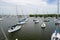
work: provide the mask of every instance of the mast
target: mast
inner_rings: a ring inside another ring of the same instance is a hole
[[[58,17],[59,14],[59,0],[58,0],[57,7],[57,19],[59,16]],[[59,26],[55,28],[57,28],[60,26],[58,25],[56,26]]]
[[[21,13],[23,13],[19,16],[24,17],[23,11],[23,7],[21,10]]]
[[[58,17],[59,12],[59,0],[58,0],[57,7],[57,19],[59,16]]]
[[[16,4],[16,15],[18,13],[17,10],[17,1]]]
[[[17,6],[18,2],[17,0],[16,3],[16,9],[17,21],[19,21],[18,18],[18,7],[17,9],[18,5]]]

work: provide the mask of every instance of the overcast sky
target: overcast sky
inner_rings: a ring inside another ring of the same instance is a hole
[[[55,0],[0,0],[0,14],[2,14],[13,15],[14,13],[14,15],[18,14],[22,15],[23,14],[27,15],[30,14],[45,14],[49,13],[50,14],[54,14],[55,13],[56,15],[57,11],[57,2],[59,1]],[[17,8],[16,10],[16,6],[17,4]],[[17,13],[16,11],[17,9]],[[59,7],[59,9],[60,9],[60,8]]]

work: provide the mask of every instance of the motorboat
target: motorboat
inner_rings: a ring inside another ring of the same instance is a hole
[[[51,39],[52,40],[60,40],[60,34],[58,30],[58,28],[56,28],[55,32],[52,34]]]
[[[44,18],[44,22],[49,22],[50,21],[49,18]]]
[[[15,24],[17,25],[13,25],[11,28],[10,27],[8,31],[9,33],[14,32],[20,29],[21,29],[21,25]]]
[[[45,28],[46,26],[47,25],[43,22],[41,26],[41,28]]]
[[[34,21],[34,23],[39,23],[39,20],[36,19],[32,21]]]
[[[36,20],[35,23],[39,23],[39,20]]]

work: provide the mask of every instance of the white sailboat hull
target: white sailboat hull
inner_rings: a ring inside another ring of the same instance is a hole
[[[18,30],[21,29],[21,26],[17,26],[13,29],[9,29],[8,32],[10,33]]]
[[[46,24],[44,22],[41,26],[41,28],[45,28],[46,26]]]
[[[35,23],[39,23],[38,19],[37,21],[36,19]]]
[[[35,19],[32,21],[35,23],[39,23],[39,20]]]

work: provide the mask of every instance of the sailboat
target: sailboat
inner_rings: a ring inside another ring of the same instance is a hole
[[[40,20],[35,19],[33,21],[35,24],[40,22],[38,21]]]
[[[33,18],[33,21],[35,24],[40,22],[39,21],[36,16],[34,20]],[[38,8],[36,12],[37,13],[38,12]]]
[[[22,19],[26,22],[28,21],[28,17],[23,16],[26,17]]]
[[[50,21],[48,17],[47,17],[44,19],[44,22],[49,22]],[[49,13],[47,12],[47,14]],[[47,16],[48,16],[48,15]]]
[[[28,20],[28,18],[24,18],[20,20],[19,20],[17,24],[21,24],[19,25],[25,24]]]
[[[49,22],[50,20],[49,19],[45,19],[44,22]]]
[[[44,17],[42,17],[43,19],[42,18],[43,22],[41,25],[41,28],[45,28],[46,26],[45,22],[44,21]]]
[[[51,38],[51,40],[60,40],[60,35],[57,27],[55,31],[52,35]]]
[[[60,20],[58,18],[57,20],[56,18],[55,25],[59,25],[60,24]]]
[[[21,25],[26,23],[25,20],[27,19],[21,19],[23,20],[18,20],[20,21],[16,24],[20,24]]]
[[[20,29],[21,29],[21,25],[17,24],[12,26],[10,26],[12,27],[8,29],[8,31],[9,33],[14,32]],[[17,4],[16,6],[16,14],[17,12]]]
[[[55,23],[57,25],[59,25],[60,23],[59,17],[58,19],[57,17],[57,19]],[[57,12],[59,15],[59,0],[58,1],[58,5],[57,10],[58,8]],[[58,15],[56,16],[58,17]]]
[[[17,21],[19,22],[17,24],[23,25],[24,24],[28,21],[28,20],[27,16],[25,19],[25,16],[23,15],[24,18],[23,18]],[[23,9],[22,12],[23,14]]]
[[[46,26],[47,25],[43,22],[41,26],[41,28],[45,28]]]
[[[52,34],[51,39],[52,40],[60,40],[60,34],[57,26],[56,29],[54,33]],[[59,12],[59,0],[58,1],[58,14]],[[57,19],[57,21],[58,21],[58,20]]]
[[[9,33],[14,32],[20,29],[21,29],[21,25],[16,25],[18,24],[14,25],[10,28],[9,29],[8,31]]]

